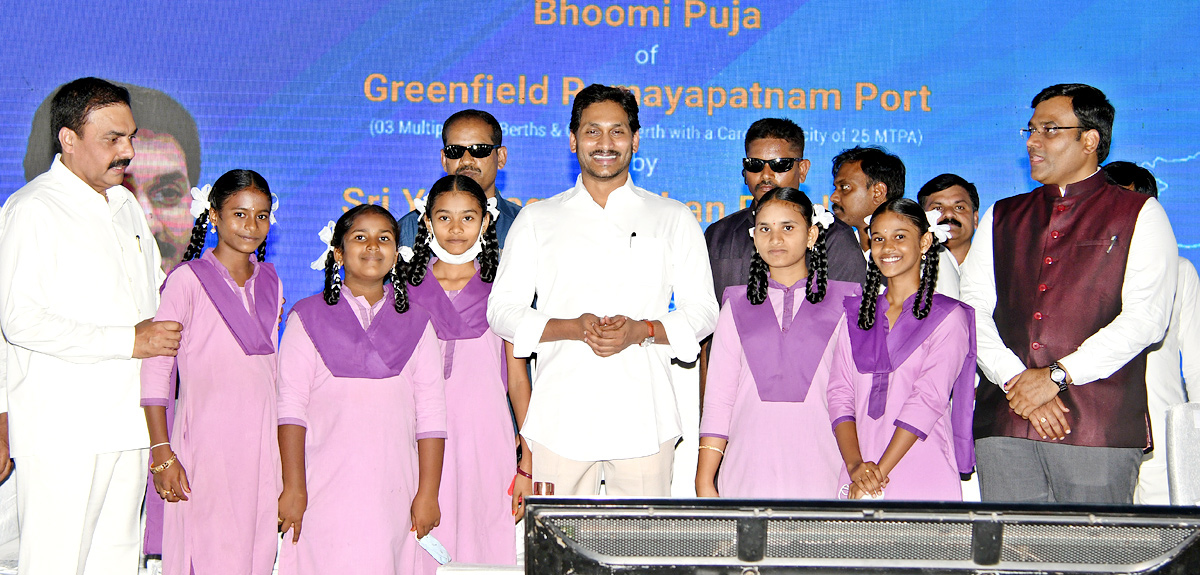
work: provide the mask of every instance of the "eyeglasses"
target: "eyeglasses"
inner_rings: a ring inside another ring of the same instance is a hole
[[[464,153],[469,151],[474,158],[484,158],[490,156],[492,151],[501,146],[497,145],[480,143],[468,146],[456,145],[444,145],[443,152],[446,158],[454,160],[462,158]]]
[[[1056,126],[1043,126],[1041,127],[1026,128],[1019,130],[1026,139],[1030,137],[1035,133],[1047,138],[1054,138],[1061,130],[1076,129],[1086,129],[1081,126],[1072,126],[1068,127]]]
[[[754,173],[758,173],[762,171],[768,164],[774,173],[782,173],[790,171],[797,161],[803,160],[801,158],[779,158],[768,160],[747,157],[742,160],[744,169],[749,172]]]

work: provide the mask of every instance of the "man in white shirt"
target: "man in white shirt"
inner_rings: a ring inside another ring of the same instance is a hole
[[[1044,186],[998,202],[984,214],[963,268],[962,299],[977,311],[978,363],[987,381],[981,381],[976,395],[975,438],[982,496],[985,501],[1131,504],[1147,439],[1146,348],[1162,338],[1169,321],[1177,277],[1177,246],[1164,210],[1156,200],[1107,183],[1098,165],[1108,156],[1115,110],[1101,91],[1080,83],[1047,87],[1032,100],[1033,113],[1026,130],[1031,177]]]
[[[1200,401],[1200,277],[1191,261],[1181,255],[1178,259],[1178,278],[1170,322],[1164,339],[1149,348],[1146,375],[1148,402],[1154,449],[1143,455],[1135,497],[1136,504],[1170,505],[1168,474],[1168,444],[1166,440],[1166,414],[1172,406],[1191,401]],[[1129,190],[1158,198],[1157,180],[1148,169],[1129,162],[1118,161],[1109,163],[1103,168],[1108,181]]]
[[[488,320],[494,331],[513,344],[518,358],[537,353],[533,394],[522,432],[532,447],[534,481],[553,483],[556,495],[595,495],[604,480],[606,494],[618,496],[669,496],[674,446],[682,432],[669,365],[672,357],[687,363],[696,359],[700,340],[713,332],[718,312],[703,235],[693,214],[684,205],[633,185],[628,169],[639,144],[638,102],[627,90],[593,84],[577,94],[572,109],[570,144],[582,171],[573,188],[524,208],[513,223],[488,304]]]
[[[831,210],[838,219],[855,229],[864,257],[869,263],[871,258],[867,218],[886,201],[903,197],[905,189],[906,168],[900,158],[878,146],[856,147],[841,151],[833,160],[834,191],[830,198]],[[959,298],[959,280],[958,267],[952,262],[953,258],[946,249],[940,249],[939,254],[938,280],[934,288],[936,292],[955,298]]]
[[[15,459],[21,539],[19,564],[22,574],[95,573],[137,573],[140,548],[139,516],[146,480],[148,436],[139,404],[139,358],[177,353],[181,326],[175,322],[152,322],[162,277],[158,247],[135,196],[120,185],[133,154],[134,123],[127,90],[97,78],[83,78],[62,86],[52,100],[52,128],[60,152],[49,170],[13,194],[0,211],[0,326],[7,341],[4,405],[11,443],[0,447]]]

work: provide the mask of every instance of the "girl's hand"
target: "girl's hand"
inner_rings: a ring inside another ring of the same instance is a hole
[[[440,524],[440,508],[436,496],[429,496],[419,490],[411,506],[411,514],[412,530],[416,532],[418,539],[426,536],[432,529]]]
[[[697,481],[696,485],[697,497],[707,497],[716,498],[720,496],[714,484],[710,481]]]
[[[164,501],[171,503],[188,500],[186,493],[190,493],[190,486],[184,468],[177,457],[171,466],[156,474],[152,474],[155,489]],[[171,453],[167,459],[175,455]]]
[[[533,493],[533,480],[518,474],[515,477],[514,486],[512,496],[512,506],[514,518],[514,523],[518,522],[524,517],[525,513],[524,500]]]
[[[852,483],[851,490],[851,499],[860,497],[854,497],[855,487],[859,490],[875,496],[879,495],[879,491],[886,483],[886,477],[875,462],[864,461],[847,470]]]
[[[307,506],[307,495],[306,490],[289,489],[285,488],[279,498],[278,508],[279,528],[280,532],[286,534],[289,529],[293,531],[292,539],[293,545],[297,543],[300,536],[303,516]]]

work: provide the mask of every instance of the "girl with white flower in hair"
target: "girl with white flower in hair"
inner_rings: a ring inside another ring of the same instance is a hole
[[[872,254],[862,297],[845,299],[846,327],[841,336],[828,386],[829,416],[845,466],[841,473],[844,498],[880,497],[907,500],[961,500],[960,474],[970,473],[974,465],[972,425],[976,347],[973,310],[969,306],[934,291],[938,273],[938,254],[948,237],[948,225],[937,225],[940,212],[924,212],[915,201],[901,198],[888,201],[877,208],[867,223]],[[886,292],[878,293],[886,280]]]
[[[433,573],[437,566],[419,546],[415,537],[424,537],[440,522],[438,495],[446,430],[441,356],[428,312],[410,303],[399,271],[403,266],[397,243],[399,232],[395,218],[382,206],[365,204],[350,209],[320,235],[327,248],[313,266],[324,264],[326,282],[322,293],[301,300],[291,310],[280,346],[279,405],[279,437],[283,474],[283,491],[279,498],[278,522],[285,537],[278,566],[280,575],[346,573],[394,574]]]
[[[164,284],[156,321],[173,320],[184,325],[178,356],[144,359],[141,366],[141,396],[151,440],[152,489],[167,503],[163,518],[163,573],[177,575],[196,573],[270,574],[274,560],[277,537],[276,514],[280,467],[276,436],[276,345],[283,289],[272,264],[263,262],[267,235],[274,218],[271,192],[263,176],[251,170],[233,170],[219,177],[209,190],[193,190],[192,214],[197,218],[184,261],[170,273]],[[202,252],[210,224],[216,235],[216,247]],[[172,428],[168,433],[168,406],[176,407]],[[175,392],[176,371],[179,375],[178,401]]]
[[[523,423],[532,390],[523,360],[514,359],[512,346],[491,331],[486,318],[487,301],[498,266],[499,253],[495,221],[499,213],[494,202],[472,178],[450,174],[437,181],[417,207],[420,216],[413,260],[407,267],[406,277],[413,303],[429,310],[441,345],[446,392],[448,435],[441,493],[442,522],[434,532],[456,561],[465,563],[516,564],[512,522],[524,516],[524,497],[532,492],[532,459],[522,443],[523,458],[518,462],[515,449],[519,441],[509,409],[510,402],[518,427]]]
[[[825,390],[836,341],[843,328],[843,298],[860,293],[859,284],[827,280],[826,237],[834,216],[795,188],[775,188],[762,197],[754,210],[755,224],[750,230],[754,243],[748,285],[727,287],[711,348],[695,481],[698,496],[824,499],[836,492],[840,462],[836,443],[828,425]]]

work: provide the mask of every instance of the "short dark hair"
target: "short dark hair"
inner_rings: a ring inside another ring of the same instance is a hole
[[[1134,191],[1157,198],[1158,194],[1157,181],[1154,175],[1146,168],[1127,161],[1114,161],[1104,166],[1103,170],[1108,181],[1115,185],[1123,187],[1132,185]]]
[[[449,144],[446,139],[446,134],[453,124],[461,120],[472,119],[480,120],[488,125],[492,130],[492,145],[501,146],[503,133],[502,127],[492,114],[482,110],[472,109],[464,109],[453,114],[444,121],[442,128],[442,137],[443,145]]]
[[[573,104],[569,128],[572,134],[578,131],[582,111],[595,103],[610,101],[614,102],[622,106],[626,113],[631,131],[636,134],[640,128],[638,117],[639,109],[637,100],[633,93],[627,89],[599,84],[592,84],[580,91],[575,97]]]
[[[805,135],[803,129],[792,121],[785,118],[763,118],[752,123],[745,136],[745,145],[747,149],[752,142],[762,139],[778,139],[787,141],[790,145],[798,150],[799,157],[803,158],[805,145]]]
[[[1034,97],[1030,108],[1036,108],[1040,103],[1055,97],[1064,96],[1069,98],[1074,112],[1083,130],[1096,130],[1100,137],[1097,153],[1098,162],[1102,163],[1107,159],[1110,149],[1115,109],[1102,91],[1089,85],[1077,84],[1059,84],[1045,88]]]
[[[90,113],[98,109],[117,104],[130,105],[130,96],[128,90],[105,80],[93,77],[85,77],[70,82],[62,86],[53,97],[51,105],[51,133],[52,145],[55,153],[62,153],[61,144],[58,140],[58,134],[64,126],[77,134],[81,133]]]
[[[862,170],[868,179],[868,186],[880,182],[884,183],[887,188],[886,200],[891,200],[903,197],[905,186],[905,166],[899,157],[888,152],[883,147],[873,146],[865,147],[857,146],[850,149],[844,150],[834,158],[832,172],[834,179],[843,165],[847,163],[859,162]]]
[[[926,198],[930,195],[947,189],[954,186],[960,186],[966,190],[975,211],[978,211],[980,207],[980,201],[976,186],[972,183],[967,181],[960,176],[950,173],[945,173],[935,177],[921,187],[917,196],[917,202],[923,206]]]
[[[191,186],[198,186],[201,169],[201,149],[196,122],[189,112],[178,102],[170,96],[158,90],[124,83],[116,82],[117,86],[128,91],[133,110],[134,119],[140,131],[144,130],[171,135],[183,150],[187,166],[187,176]],[[56,91],[44,99],[35,112],[31,124],[31,129],[24,160],[25,180],[29,181],[49,168],[58,149],[57,131],[51,132],[51,110]]]

